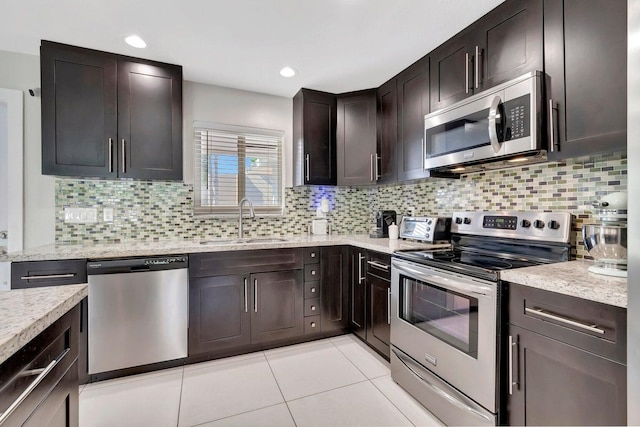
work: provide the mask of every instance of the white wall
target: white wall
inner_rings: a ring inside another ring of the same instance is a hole
[[[24,103],[24,232],[24,245],[26,249],[54,242],[55,230],[54,178],[41,175],[41,133],[40,98],[28,95],[27,89],[40,87],[40,69],[38,56],[0,51],[0,88],[13,89],[25,92]]]
[[[284,161],[285,183],[287,187],[292,187],[292,148],[293,104],[291,98],[287,98],[228,88],[185,81],[183,90],[184,168],[184,179],[186,183],[193,184],[193,121],[201,121],[279,130],[285,131],[285,157]]]

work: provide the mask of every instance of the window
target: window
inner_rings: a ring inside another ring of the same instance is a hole
[[[245,197],[251,200],[256,214],[271,215],[281,215],[283,211],[282,161],[284,132],[280,131],[201,122],[194,122],[195,159],[194,178],[194,211],[195,215],[218,214],[237,214],[239,201]]]

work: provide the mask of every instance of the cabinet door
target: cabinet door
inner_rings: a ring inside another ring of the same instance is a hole
[[[336,97],[332,94],[306,89],[302,89],[295,95],[293,104],[294,124],[293,132],[294,136],[294,185],[336,185],[337,172],[336,159]]]
[[[114,55],[43,41],[41,46],[42,124],[42,174],[49,175],[103,177],[116,177],[117,107],[116,60]]]
[[[475,52],[475,46],[468,29],[456,35],[430,53],[430,91],[431,111],[436,111],[463,99],[473,94],[473,56]]]
[[[253,274],[249,277],[252,290],[251,325],[251,342],[255,344],[296,337],[302,335],[304,331],[304,310],[302,270],[285,271]]]
[[[367,307],[366,294],[366,269],[365,265],[366,259],[366,253],[364,250],[355,248],[351,250],[351,272],[350,325],[352,332],[364,340],[366,339],[366,311]]]
[[[326,332],[340,330],[346,330],[348,326],[349,316],[348,304],[349,298],[349,249],[345,246],[337,246],[333,247],[321,247],[321,331]]]
[[[56,385],[50,391],[46,397],[38,406],[25,422],[22,427],[75,427],[79,426],[79,404],[78,381],[78,368],[77,363],[74,363]]]
[[[378,178],[377,183],[382,184],[393,183],[397,181],[397,159],[396,155],[397,143],[397,79],[395,78],[382,85],[377,91],[377,140],[378,170]]]
[[[397,78],[397,106],[398,110],[397,123],[397,165],[398,181],[429,177],[428,172],[424,171],[424,117],[429,111],[429,58],[426,56],[399,74]]]
[[[189,282],[189,355],[214,352],[250,344],[251,340],[250,293],[248,279],[248,275],[228,275],[223,276],[196,278],[191,278]]]
[[[553,125],[554,146],[550,148],[549,159],[559,159],[626,149],[627,108],[627,2],[623,0],[573,0],[555,1],[546,0],[544,14],[544,42],[545,70],[550,80],[550,96],[557,110],[553,110]]]
[[[374,348],[386,357],[390,358],[390,321],[389,316],[390,310],[390,282],[373,275],[368,274],[366,279],[367,283],[368,314],[367,327],[367,342]]]
[[[374,184],[377,179],[378,171],[376,147],[376,90],[371,90],[348,95],[339,96],[337,100],[337,132],[336,136],[337,152],[337,185],[353,185]]]
[[[509,335],[513,340],[514,344],[511,350],[512,364],[513,392],[508,398],[507,416],[510,425],[626,425],[626,366],[560,342],[509,324]]]
[[[473,78],[472,85],[475,92],[487,89],[518,77],[530,71],[543,70],[543,15],[542,0],[507,0],[471,26],[471,37],[475,42],[471,53],[473,57]]]
[[[182,180],[182,67],[164,64],[128,61],[121,58],[118,62],[118,124],[119,176],[130,178],[172,180]]]

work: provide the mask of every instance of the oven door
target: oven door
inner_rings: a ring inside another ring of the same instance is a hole
[[[392,262],[392,277],[391,344],[396,347],[442,379],[493,413],[497,412],[496,401],[497,306],[497,283],[473,278],[394,258]]]

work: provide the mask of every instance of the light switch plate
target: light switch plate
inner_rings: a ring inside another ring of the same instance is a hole
[[[106,222],[113,222],[113,208],[104,208],[103,211],[103,221]]]
[[[64,212],[65,214],[65,223],[97,223],[97,208],[65,208]]]

